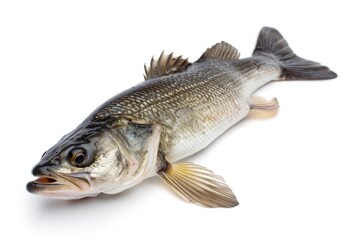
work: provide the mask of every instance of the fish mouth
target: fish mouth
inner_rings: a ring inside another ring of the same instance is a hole
[[[36,179],[37,180],[31,181],[35,184],[40,185],[50,186],[48,185],[52,186],[56,186],[61,185],[57,179],[51,177],[45,176],[41,176]]]
[[[35,177],[39,177],[38,178],[28,183],[26,187],[28,192],[49,197],[53,196],[59,198],[63,197],[66,198],[77,198],[76,196],[84,194],[85,191],[89,189],[91,184],[90,179],[87,174],[65,174],[61,173],[49,172],[49,175],[39,175]]]

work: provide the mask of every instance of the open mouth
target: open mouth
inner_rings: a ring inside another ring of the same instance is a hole
[[[85,178],[72,174],[73,175],[68,175],[52,172],[51,175],[36,176],[39,177],[33,181],[29,182],[26,187],[28,192],[32,193],[41,194],[49,193],[55,194],[55,192],[64,191],[84,191],[90,187],[90,182]]]
[[[59,182],[55,179],[50,177],[40,177],[32,182],[35,182],[33,183],[44,184],[53,184]]]
[[[49,190],[59,190],[62,185],[63,187],[64,183],[60,182],[59,179],[56,178],[51,176],[39,176],[38,178],[33,181],[29,182],[26,187],[28,192],[33,193],[40,191]]]

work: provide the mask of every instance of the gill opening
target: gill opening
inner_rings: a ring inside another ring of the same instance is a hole
[[[125,161],[128,166],[128,173],[121,179],[116,179],[123,185],[117,186],[118,190],[120,186],[122,191],[136,185],[152,174],[152,173],[156,167],[158,147],[159,147],[160,135],[160,125],[153,125],[153,134],[149,137],[143,152],[140,155],[136,154],[139,158],[136,158],[134,153],[130,151],[131,147],[125,137],[115,129],[109,129],[108,136],[115,142],[123,156],[123,160]],[[119,175],[120,178],[120,172]]]

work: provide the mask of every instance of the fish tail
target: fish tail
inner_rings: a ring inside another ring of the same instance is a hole
[[[329,69],[329,68],[320,64],[316,62],[310,61],[297,56],[290,48],[287,42],[277,30],[273,28],[268,27],[264,27],[261,31],[258,38],[256,46],[252,56],[261,56],[271,58],[277,61],[281,65],[282,69],[282,73],[278,80],[287,80],[306,79],[310,80],[321,79],[332,79],[337,77],[337,74]]]

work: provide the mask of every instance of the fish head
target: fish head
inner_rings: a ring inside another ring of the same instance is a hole
[[[148,151],[157,152],[158,139],[154,146],[152,135],[156,137],[155,142],[160,136],[159,130],[155,131],[151,130],[149,136],[142,135],[145,138],[136,139],[132,136],[128,137],[123,135],[128,133],[114,129],[104,128],[91,134],[87,133],[82,133],[83,130],[76,129],[71,133],[63,137],[58,143],[43,154],[39,163],[33,168],[32,173],[37,179],[28,183],[27,188],[28,191],[42,196],[61,199],[77,199],[96,196],[103,192],[108,193],[116,193],[124,190],[142,181],[149,172],[149,165],[154,166],[156,158]]]

